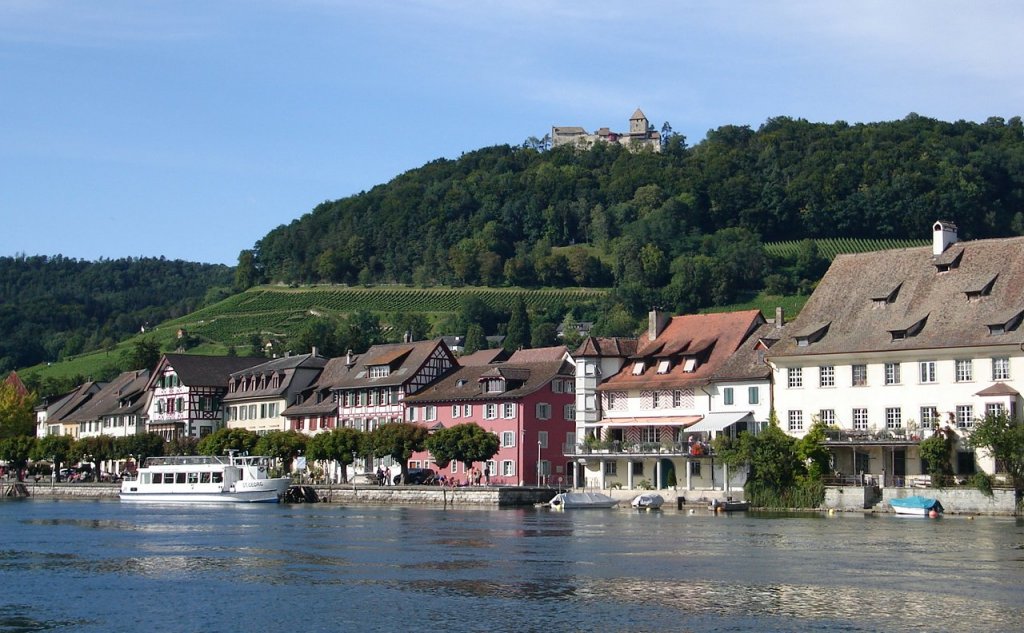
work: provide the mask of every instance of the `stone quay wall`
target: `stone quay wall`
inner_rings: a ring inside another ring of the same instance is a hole
[[[1013,516],[1016,511],[1014,490],[995,489],[991,497],[987,496],[977,489],[956,487],[940,488],[899,488],[891,487],[883,488],[861,487],[827,487],[824,508],[839,511],[862,511],[891,512],[890,499],[918,495],[938,499],[947,513],[955,514],[1002,515]]]

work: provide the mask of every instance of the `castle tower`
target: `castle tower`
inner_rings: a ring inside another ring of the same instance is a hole
[[[635,136],[646,136],[648,129],[648,120],[644,113],[638,108],[633,114],[630,119],[630,135]]]

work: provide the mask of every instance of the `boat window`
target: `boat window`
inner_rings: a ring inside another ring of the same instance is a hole
[[[178,483],[182,484],[186,483],[186,473],[182,472],[178,472],[180,473],[176,473],[176,483]]]
[[[212,482],[215,483],[222,483],[223,481],[223,473],[221,472],[214,472],[210,475],[212,475]]]
[[[163,483],[166,484],[173,484],[174,482],[174,474],[172,473],[165,473],[163,479]]]
[[[187,475],[187,482],[190,484],[195,484],[199,482],[199,474],[195,472],[188,472]]]
[[[202,472],[204,473],[200,473],[200,483],[210,483],[211,479],[211,473],[209,472]]]
[[[162,473],[145,473],[143,477],[143,483],[150,483],[148,478],[152,477],[152,483],[158,484],[162,482]]]

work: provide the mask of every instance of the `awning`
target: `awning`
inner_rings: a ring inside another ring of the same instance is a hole
[[[687,429],[688,432],[714,432],[721,431],[730,426],[742,420],[753,421],[752,412],[746,411],[739,412],[715,412],[707,414],[703,419]]]
[[[614,427],[618,428],[625,427],[676,426],[686,427],[701,420],[701,416],[675,416],[671,417],[635,417],[613,418],[604,418],[601,422],[587,423],[581,425],[586,428]]]

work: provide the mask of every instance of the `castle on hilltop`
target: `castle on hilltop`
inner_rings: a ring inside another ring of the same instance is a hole
[[[652,129],[645,114],[638,108],[629,119],[629,133],[615,132],[604,126],[593,133],[588,133],[584,128],[576,126],[553,126],[551,136],[552,147],[571,144],[583,149],[591,147],[597,142],[603,142],[621,144],[632,150],[637,150],[648,148],[652,151],[661,152],[661,136],[659,132]]]

